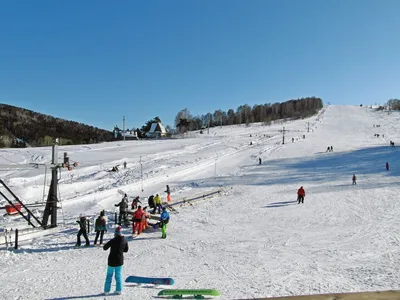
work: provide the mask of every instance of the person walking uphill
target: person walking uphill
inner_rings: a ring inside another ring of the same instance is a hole
[[[303,203],[304,203],[305,191],[303,188],[303,186],[301,186],[298,190],[297,194],[298,196],[297,201],[298,199],[298,204]]]
[[[116,288],[116,294],[122,294],[122,268],[124,261],[124,257],[123,253],[128,251],[128,243],[124,237],[121,233],[121,226],[118,226],[115,230],[115,237],[106,243],[102,249],[107,250],[110,248],[110,252],[108,258],[108,262],[107,273],[104,288],[104,294],[107,295],[110,293],[111,288],[112,278],[115,272]]]

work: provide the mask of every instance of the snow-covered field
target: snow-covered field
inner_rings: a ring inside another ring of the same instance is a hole
[[[60,162],[64,151],[68,152],[71,162],[77,161],[80,165],[72,171],[62,170],[59,187],[62,208],[59,212],[60,227],[22,237],[19,250],[0,250],[0,299],[80,299],[102,297],[108,252],[99,247],[75,249],[78,215],[83,213],[93,218],[104,208],[111,219],[116,205],[121,199],[118,189],[125,191],[130,196],[146,197],[159,192],[165,198],[165,185],[170,184],[173,200],[206,193],[220,187],[224,190],[221,195],[177,208],[179,214],[171,214],[167,240],[161,239],[160,231],[148,232],[135,239],[130,238],[131,229],[125,228],[123,233],[128,237],[130,250],[125,256],[124,275],[173,277],[175,281],[173,288],[215,288],[221,292],[219,299],[248,299],[260,297],[340,292],[400,289],[400,200],[398,195],[400,184],[399,147],[389,147],[389,140],[400,142],[400,115],[397,111],[390,114],[356,106],[328,106],[319,115],[308,119],[284,122],[267,126],[261,124],[212,128],[203,134],[196,133],[185,139],[145,141],[126,141],[89,145],[59,147]],[[51,161],[51,148],[0,149],[0,176],[24,203],[44,202],[47,196],[50,174],[44,167],[19,169],[6,168],[8,164],[47,163]],[[162,287],[125,285],[123,295],[111,297],[118,299],[153,299]],[[20,217],[6,217],[0,220],[2,227],[28,228]],[[295,192],[303,185],[306,192],[305,204],[297,205]],[[105,172],[118,163],[121,167],[120,173]],[[352,185],[351,179],[354,172],[358,178],[356,187]],[[284,145],[280,131],[284,125],[286,130]],[[112,223],[105,239],[113,237]],[[327,146],[333,146],[333,152],[326,153]],[[385,169],[385,162],[390,163],[390,172]],[[127,170],[122,167],[123,161],[127,161]],[[260,156],[263,164],[257,164]]]

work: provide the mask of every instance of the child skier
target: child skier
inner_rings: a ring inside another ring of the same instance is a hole
[[[131,206],[131,208],[132,210],[137,209],[138,205],[138,203],[141,203],[140,199],[139,201],[140,197],[138,195],[137,197],[133,199]]]
[[[116,293],[121,295],[122,291],[122,267],[124,262],[124,258],[123,253],[128,251],[128,243],[124,237],[121,233],[121,226],[118,226],[115,230],[115,237],[106,243],[102,249],[107,250],[111,247],[110,252],[108,258],[108,262],[107,273],[104,288],[104,294],[108,295],[111,289],[112,278],[115,271],[116,289]]]

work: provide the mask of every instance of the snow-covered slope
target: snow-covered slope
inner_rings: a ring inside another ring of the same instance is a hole
[[[147,141],[130,141],[78,146],[59,146],[59,155],[67,151],[71,161],[79,161],[79,167],[70,172],[62,171],[59,188],[63,209],[58,218],[66,224],[53,230],[35,234],[21,243],[19,251],[0,251],[1,299],[77,299],[100,296],[103,289],[108,252],[96,247],[74,249],[77,231],[76,220],[81,212],[93,217],[105,208],[111,217],[116,203],[120,200],[119,188],[131,195],[145,197],[159,192],[165,198],[165,185],[170,184],[173,200],[212,191],[217,187],[223,187],[222,195],[177,208],[180,214],[171,214],[167,240],[160,239],[160,232],[147,232],[132,241],[129,228],[123,229],[130,246],[123,269],[124,276],[166,276],[175,278],[175,288],[216,288],[222,293],[220,299],[251,298],[255,297],[369,290],[400,289],[400,232],[399,169],[400,155],[397,147],[389,147],[389,140],[400,141],[399,115],[355,106],[330,106],[312,118],[267,126],[259,124],[213,128],[203,134],[197,133],[186,139]],[[0,151],[0,176],[21,199],[28,203],[39,202],[46,198],[51,175],[46,175],[46,185],[44,190],[45,169],[8,169],[4,166],[11,163],[50,162],[51,148],[29,148],[25,149],[4,149]],[[151,299],[158,294],[159,288],[125,286],[123,296],[112,296],[121,299]],[[303,185],[306,191],[305,203],[297,205],[296,190]],[[114,165],[122,165],[125,160],[128,166],[117,173],[105,172]],[[5,217],[2,221],[4,227],[16,227],[15,218]],[[352,174],[357,174],[357,186],[351,184]],[[287,131],[282,145],[283,125]],[[106,239],[113,237],[111,226]],[[390,163],[390,172],[385,169],[385,162]],[[327,146],[333,146],[333,152],[326,152]],[[262,157],[262,165],[258,165],[258,157]]]

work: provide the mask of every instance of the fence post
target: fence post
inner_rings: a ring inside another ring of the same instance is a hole
[[[14,245],[14,249],[18,249],[18,229],[16,229],[15,232],[15,238]]]

